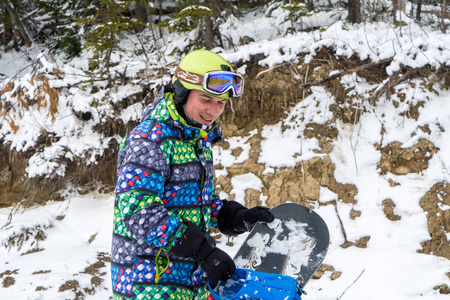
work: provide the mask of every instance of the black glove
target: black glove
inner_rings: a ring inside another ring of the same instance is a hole
[[[250,209],[242,209],[237,212],[235,216],[234,229],[238,231],[250,231],[257,222],[265,222],[269,223],[273,221],[275,216],[270,212],[268,208],[258,206]]]
[[[235,264],[231,257],[219,248],[215,247],[211,252],[200,265],[202,269],[206,272],[209,283],[212,289],[216,287],[219,281],[224,281],[230,278],[234,273],[236,269]]]
[[[235,235],[240,234],[246,231],[250,231],[257,222],[272,222],[274,218],[273,214],[266,208],[257,206],[251,209],[247,209],[242,205],[235,201],[228,201],[224,200],[224,205],[219,212],[218,221],[218,226],[220,231],[225,234],[230,235]]]
[[[215,288],[220,280],[228,280],[234,273],[236,268],[234,263],[230,256],[229,256],[223,251],[215,247],[209,243],[205,235],[198,226],[191,222],[186,222],[187,227],[183,235],[179,239],[175,245],[171,248],[171,252],[176,255],[182,257],[190,257],[194,259],[207,274],[211,288]]]

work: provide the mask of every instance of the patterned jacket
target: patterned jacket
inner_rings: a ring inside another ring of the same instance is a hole
[[[191,221],[196,224],[207,234],[212,226],[217,228],[217,216],[224,202],[214,194],[213,181],[213,160],[211,146],[223,139],[218,123],[208,132],[187,125],[178,113],[172,100],[173,93],[162,88],[154,102],[145,108],[142,117],[142,122],[129,133],[122,141],[119,148],[111,262],[111,273],[115,297],[131,297],[133,285],[141,284],[180,285],[189,287],[204,286],[204,282],[200,279],[202,271],[192,259],[177,257],[168,251],[183,233],[186,227],[183,221]]]

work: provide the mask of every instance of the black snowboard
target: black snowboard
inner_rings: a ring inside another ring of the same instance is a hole
[[[249,269],[261,272],[288,275],[296,279],[297,285],[301,288],[303,288],[321,264],[327,252],[329,244],[329,232],[326,224],[320,216],[312,210],[304,206],[293,203],[285,203],[272,208],[271,211],[275,216],[275,220],[271,223],[257,223],[236,254],[234,260],[237,267]]]

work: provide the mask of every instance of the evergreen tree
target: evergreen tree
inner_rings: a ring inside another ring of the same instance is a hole
[[[83,45],[84,49],[92,51],[93,55],[89,62],[91,71],[98,70],[101,76],[107,76],[110,81],[110,73],[110,67],[113,66],[112,55],[113,51],[124,51],[118,47],[119,38],[122,32],[128,29],[137,27],[138,21],[125,14],[130,8],[134,1],[130,0],[119,1],[109,0],[100,0],[98,9],[96,13],[93,17],[87,17],[78,19],[77,23],[85,28],[86,33],[85,35],[86,41]]]
[[[176,51],[186,53],[194,49],[202,48],[211,49],[217,46],[223,47],[222,35],[219,30],[219,26],[225,19],[228,15],[233,15],[238,11],[230,1],[204,1],[182,0],[175,1],[176,7],[181,8],[174,17],[169,17],[156,25],[159,27],[167,28],[170,32],[181,33],[185,34],[185,38],[187,41],[187,46],[183,49],[176,49]],[[228,42],[233,46],[231,40]]]
[[[80,27],[76,22],[76,18],[88,17],[93,15],[98,8],[89,1],[69,0],[34,0],[35,7],[37,8],[37,15],[41,17],[38,35],[39,39],[48,46],[51,51],[56,50],[60,50],[66,53],[69,58],[78,55],[81,51],[82,36],[80,34]]]
[[[23,44],[30,48],[32,43],[32,39],[30,35],[26,26],[28,21],[27,14],[31,11],[32,3],[27,0],[0,0],[0,17],[3,24],[3,28],[2,45],[8,45],[12,42],[12,46],[17,48]]]
[[[311,1],[309,0],[301,2],[299,1],[289,1],[289,3],[284,3],[287,1],[273,1],[267,10],[266,15],[268,17],[272,16],[273,12],[281,8],[285,13],[285,19],[280,23],[285,23],[290,24],[285,33],[294,33],[297,29],[304,30],[310,25],[302,23],[302,17],[311,16],[313,13],[314,7]]]
[[[205,38],[206,26],[213,26],[211,23],[211,18],[217,15],[210,7],[211,3],[206,3],[199,5],[194,3],[196,1],[185,0],[177,1],[177,6],[182,8],[173,19],[168,19],[158,24],[157,27],[167,27],[170,32],[185,33],[194,32],[185,39],[189,39],[185,52],[188,52],[193,49],[200,48],[204,48],[206,39],[211,37]]]

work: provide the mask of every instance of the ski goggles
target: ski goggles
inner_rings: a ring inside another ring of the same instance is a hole
[[[178,67],[175,71],[175,77],[181,80],[191,84],[202,86],[205,91],[211,94],[216,95],[221,95],[231,90],[233,94],[232,98],[233,97],[238,97],[242,95],[244,85],[244,81],[242,75],[233,72],[227,71],[212,71],[208,72],[203,75],[187,71]]]

